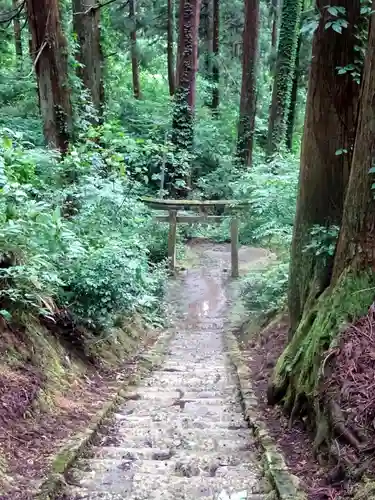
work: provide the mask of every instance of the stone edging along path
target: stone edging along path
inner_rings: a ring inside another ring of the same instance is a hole
[[[176,329],[172,328],[161,334],[155,344],[140,355],[136,372],[125,383],[120,385],[115,397],[98,412],[87,427],[85,431],[75,436],[57,455],[52,463],[51,472],[47,479],[42,485],[36,497],[40,500],[52,500],[57,494],[65,490],[65,473],[86,450],[100,433],[104,423],[111,414],[128,399],[135,386],[163,361],[164,355],[169,348],[170,341],[175,337]],[[303,500],[307,497],[300,491],[296,478],[290,474],[282,457],[268,433],[259,413],[258,402],[251,385],[251,371],[245,362],[237,341],[229,326],[223,326],[221,335],[224,341],[224,348],[234,369],[234,375],[237,379],[236,385],[239,390],[245,418],[258,445],[262,452],[264,467],[275,492],[270,492],[267,498],[274,498],[275,493],[280,500]],[[214,283],[213,293],[217,292],[218,286]],[[197,295],[198,302],[201,306],[202,297]],[[188,289],[188,293],[194,293],[194,289]],[[210,284],[208,279],[206,286]],[[213,316],[215,321],[215,310]]]
[[[41,485],[35,498],[39,500],[51,500],[65,488],[65,484],[64,474],[83,453],[95,438],[103,422],[107,418],[126,400],[126,396],[136,384],[162,362],[170,341],[174,335],[174,329],[161,333],[156,341],[151,348],[147,349],[139,355],[139,362],[134,374],[120,385],[116,395],[108,402],[96,413],[87,426],[85,431],[79,433],[72,438],[67,445],[65,445],[55,457],[50,468],[50,472],[45,481]]]
[[[239,382],[239,386],[246,419],[258,442],[261,447],[266,471],[275,489],[280,500],[303,500],[307,497],[299,488],[297,478],[290,473],[281,454],[277,449],[258,413],[257,404],[257,399],[251,387],[251,373],[244,361],[234,334],[230,330],[226,330],[224,337],[227,350],[231,361],[235,367]],[[95,416],[85,431],[75,436],[56,456],[51,467],[52,471],[42,485],[36,498],[40,500],[48,500],[52,499],[65,486],[64,473],[78,457],[82,455],[85,449],[95,437],[102,423],[126,398],[129,386],[131,387],[155,368],[161,364],[166,350],[174,332],[168,332],[160,335],[153,347],[147,352],[142,354],[137,372],[133,377],[120,387],[115,397],[102,408]]]
[[[252,388],[251,381],[252,376],[251,371],[244,361],[243,356],[240,350],[236,337],[230,329],[226,329],[224,335],[224,339],[230,359],[236,369],[245,417],[254,435],[260,446],[263,453],[264,465],[270,480],[280,500],[306,500],[308,496],[300,489],[298,478],[290,473],[282,455],[278,450],[266,427],[259,414],[257,397],[255,395]]]

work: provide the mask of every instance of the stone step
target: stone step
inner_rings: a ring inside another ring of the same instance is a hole
[[[215,475],[221,475],[226,472],[227,467],[230,474],[237,473],[243,473],[247,475],[253,466],[255,457],[253,452],[241,452],[233,454],[217,453],[210,453],[202,454],[191,452],[189,454],[178,452],[167,460],[133,460],[118,458],[113,458],[109,459],[103,458],[82,459],[77,462],[75,468],[80,470],[84,474],[91,471],[106,471],[130,468],[140,473],[157,474],[166,474],[188,477],[188,474],[192,476],[202,475],[211,477]]]
[[[129,401],[121,410],[121,414],[126,415],[132,415],[141,417],[148,416],[155,416],[163,412],[172,415],[188,415],[203,419],[215,421],[228,421],[239,418],[243,415],[240,406],[233,403],[233,407],[229,404],[222,405],[214,403],[210,404],[199,402],[186,401],[184,405],[174,404],[176,400],[170,400],[167,399],[155,401],[151,404],[148,400]]]
[[[173,450],[180,449],[188,450],[215,451],[225,450],[226,451],[245,451],[251,446],[247,440],[240,436],[236,438],[233,434],[233,438],[229,431],[222,437],[216,432],[212,437],[203,430],[200,434],[194,430],[183,433],[177,433],[173,436],[166,436],[163,430],[150,430],[144,435],[134,435],[130,432],[121,435],[110,436],[103,436],[100,442],[100,446],[113,445],[113,437],[115,437],[115,445],[127,448],[168,448]]]
[[[154,401],[160,402],[161,401],[165,402],[165,400],[174,402],[175,401],[202,401],[206,404],[225,404],[226,400],[231,403],[228,395],[227,398],[223,397],[219,390],[215,392],[219,395],[217,396],[206,397],[202,398],[197,396],[199,393],[190,391],[185,394],[182,390],[179,391],[175,390],[166,390],[161,387],[156,387],[152,386],[152,388],[140,388],[136,391],[131,393],[127,396],[128,401],[133,401],[146,400],[152,403]],[[206,396],[210,392],[206,391]],[[231,396],[235,399],[235,394]],[[211,395],[214,391],[210,391]]]
[[[162,447],[170,447],[172,443],[178,442],[182,443],[186,442],[190,444],[192,442],[199,444],[205,441],[213,441],[217,442],[224,441],[238,441],[242,440],[244,444],[249,441],[251,435],[249,429],[236,429],[234,430],[222,428],[218,429],[214,428],[198,429],[200,428],[187,428],[174,424],[169,427],[156,424],[147,428],[141,427],[133,427],[130,429],[120,424],[116,429],[116,436],[121,442],[130,438],[133,443],[137,442],[142,443],[140,447],[144,447],[148,445],[143,443],[151,443],[151,446]]]
[[[174,372],[158,372],[151,378],[145,381],[144,385],[149,387],[151,386],[167,388],[172,391],[174,387],[186,391],[204,391],[227,390],[234,391],[236,386],[233,382],[233,380],[220,374],[214,375],[208,375],[203,377],[191,376]]]
[[[258,480],[258,470],[253,473],[249,469],[247,477],[243,474],[221,475],[212,477],[206,476],[191,476],[187,477],[171,476],[164,474],[153,474],[124,471],[113,471],[98,475],[98,477],[94,474],[90,477],[77,479],[77,484],[73,485],[77,488],[82,488],[81,494],[89,495],[81,498],[101,498],[89,496],[90,492],[96,494],[101,493],[123,495],[122,499],[146,500],[159,498],[191,500],[202,498],[217,500],[220,493],[224,490],[230,493],[246,491],[249,499],[253,495],[258,495],[264,491],[264,485]],[[76,493],[80,493],[79,489],[75,489]],[[167,496],[157,496],[163,494]],[[261,496],[257,498],[265,498]]]
[[[170,428],[171,426],[175,426],[179,428],[192,429],[228,429],[232,430],[243,429],[248,429],[248,426],[242,415],[239,415],[237,419],[233,419],[226,421],[215,421],[203,419],[189,415],[179,414],[174,414],[170,415],[168,411],[164,413],[151,416],[145,416],[141,417],[136,415],[132,415],[114,414],[113,417],[119,424],[125,428],[130,429],[137,427],[146,428],[147,429],[154,426]]]
[[[262,500],[266,497],[260,494],[259,489],[260,483],[254,476],[250,476],[247,480],[242,477],[234,477],[230,478],[224,477],[205,477],[175,478],[171,479],[166,476],[162,476],[142,474],[135,474],[133,481],[133,490],[128,500],[197,500],[201,498],[217,500],[220,494],[225,489],[229,494],[247,490],[247,496],[248,500]]]
[[[220,494],[223,490],[210,496],[202,497],[181,496],[175,492],[169,493],[170,492],[165,493],[161,491],[153,491],[147,496],[139,496],[139,493],[132,493],[131,496],[125,496],[121,493],[101,492],[93,492],[80,488],[73,488],[68,489],[66,498],[69,500],[147,500],[195,500],[200,498],[204,498],[207,500],[218,500]],[[267,500],[267,495],[261,494],[248,494],[247,496],[241,498],[246,498],[246,500]],[[228,494],[237,492],[230,489],[225,490]],[[181,495],[185,495],[185,492],[181,492]]]

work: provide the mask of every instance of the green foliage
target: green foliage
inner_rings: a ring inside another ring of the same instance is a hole
[[[311,240],[309,244],[305,247],[305,251],[308,252],[312,251],[316,256],[320,256],[324,259],[331,257],[333,257],[334,254],[339,233],[339,227],[334,225],[327,227],[323,227],[318,225],[314,225],[311,229]]]
[[[286,257],[282,260],[273,262],[264,269],[256,269],[249,272],[242,283],[242,296],[244,304],[250,316],[256,318],[264,316],[268,316],[282,309],[286,306],[288,284],[289,268],[289,263]]]
[[[93,134],[90,128],[88,137],[71,150],[61,163],[51,153],[44,162],[37,165],[38,150],[26,149],[5,131],[2,137],[1,164],[0,176],[2,184],[1,197],[0,243],[3,263],[0,272],[2,285],[0,295],[4,310],[17,313],[26,310],[34,314],[53,315],[57,307],[68,307],[78,320],[96,329],[109,326],[118,315],[130,315],[136,311],[145,314],[152,320],[158,312],[158,301],[163,290],[164,273],[162,263],[165,256],[165,246],[160,244],[160,239],[166,241],[165,229],[155,231],[151,216],[136,198],[142,189],[137,182],[128,180],[124,161],[118,160],[114,152],[89,140]]]

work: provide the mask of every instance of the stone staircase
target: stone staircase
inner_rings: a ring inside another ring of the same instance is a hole
[[[239,398],[236,376],[223,346],[222,336],[226,306],[220,276],[203,276],[197,270],[189,272],[183,284],[187,307],[176,323],[176,334],[170,345],[163,365],[130,394],[127,400],[101,432],[99,438],[86,457],[79,460],[67,475],[68,489],[61,498],[72,500],[84,499],[179,500],[209,499],[214,500],[266,500],[271,489],[263,476],[258,453],[250,431],[244,419]]]

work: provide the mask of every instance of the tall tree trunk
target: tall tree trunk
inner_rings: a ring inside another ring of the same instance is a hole
[[[252,165],[253,140],[256,110],[256,78],[258,47],[259,25],[259,0],[245,0],[245,16],[243,38],[242,84],[240,106],[238,132],[237,151],[237,155],[242,164],[248,166]]]
[[[198,29],[200,13],[200,0],[180,0],[179,39],[176,102],[174,108],[172,140],[178,149],[191,149],[193,142],[193,121],[195,104],[196,84],[196,77],[198,62]]]
[[[270,66],[270,71],[272,76],[274,77],[276,68],[277,52],[278,27],[279,11],[279,0],[271,0],[271,22],[272,20],[271,29],[271,43]],[[273,86],[271,82],[271,92]]]
[[[13,19],[13,28],[14,32],[15,48],[16,56],[18,64],[22,63],[23,54],[22,43],[21,29],[20,18],[20,14],[16,14],[14,18]],[[16,12],[19,7],[17,0],[12,0],[12,1],[13,8]]]
[[[175,93],[175,78],[174,55],[174,0],[168,0],[167,11],[167,18],[168,16],[167,25],[167,56],[168,74],[169,92],[172,97]]]
[[[133,90],[134,96],[137,100],[141,98],[140,82],[139,73],[139,68],[137,48],[136,22],[136,0],[129,0],[129,18],[132,22],[132,26],[130,35],[131,43],[131,60],[132,70]]]
[[[315,450],[326,443],[326,451],[331,449],[333,439],[345,439],[345,446],[351,442],[357,453],[366,448],[367,443],[361,435],[363,427],[353,429],[352,420],[348,427],[336,409],[340,401],[327,391],[327,360],[333,354],[331,349],[333,345],[338,345],[338,336],[345,326],[353,323],[368,312],[368,308],[374,301],[373,282],[373,275],[375,268],[374,248],[375,204],[373,188],[374,178],[373,174],[375,149],[375,110],[374,106],[375,94],[375,19],[372,17],[362,84],[358,123],[350,172],[346,192],[340,233],[335,256],[332,276],[328,287],[304,314],[297,331],[279,359],[268,393],[270,403],[282,401],[283,406],[293,413],[291,418],[309,416],[316,429]],[[337,41],[330,47],[326,46],[322,56],[328,56],[338,50],[338,41],[341,35],[337,35]],[[349,20],[354,18],[351,4],[355,3],[359,11],[359,2],[346,1]],[[334,192],[335,186],[331,181],[332,170],[323,173]],[[343,49],[353,49],[346,36]],[[330,194],[326,190],[319,194],[322,201]],[[319,81],[319,88],[327,87],[326,94],[329,89],[324,81]],[[329,117],[332,112],[332,106],[327,106],[326,112]],[[314,163],[318,167],[321,160],[320,154]],[[315,183],[309,187],[311,191],[318,187]],[[302,178],[307,185],[310,178]],[[375,0],[371,8],[375,10]],[[358,329],[358,334],[362,336],[362,331]],[[345,99],[344,92],[341,99]],[[354,25],[350,22],[349,27]]]
[[[298,31],[300,20],[302,0],[284,0],[282,8],[280,33],[273,90],[268,129],[268,140],[267,153],[269,157],[276,152],[285,142],[287,113],[289,108],[297,47]]]
[[[375,218],[374,184],[375,180],[374,172],[375,144],[375,110],[374,106],[375,98],[375,20],[373,15],[371,20],[367,52],[363,74],[358,124],[349,181],[346,193],[341,229],[336,251],[333,273],[333,280],[336,281],[346,268],[359,272],[365,269],[375,270],[374,238]],[[373,1],[373,12],[375,8],[375,1]]]
[[[290,152],[292,150],[294,129],[296,112],[296,107],[298,94],[298,90],[300,78],[300,70],[299,66],[300,60],[300,54],[302,39],[301,32],[298,37],[297,49],[293,79],[290,103],[287,119],[286,145]]]
[[[332,267],[332,258],[328,256],[323,260],[317,257],[314,249],[306,250],[307,245],[311,244],[313,238],[311,232],[313,225],[328,228],[334,225],[339,226],[341,222],[345,192],[348,181],[352,151],[355,135],[359,86],[349,73],[339,74],[337,67],[345,67],[353,63],[356,58],[356,27],[360,18],[360,0],[330,0],[328,4],[345,8],[349,25],[341,33],[337,33],[331,28],[326,29],[326,24],[332,19],[327,7],[327,0],[317,0],[320,13],[319,25],[314,35],[311,66],[301,156],[299,190],[291,254],[289,289],[289,309],[292,332],[296,329],[308,299],[314,300],[329,283]],[[346,154],[336,154],[340,150],[347,150]]]
[[[212,101],[211,105],[214,115],[217,115],[218,111],[220,98],[219,89],[220,78],[219,61],[218,61],[220,50],[220,36],[220,0],[213,0],[213,50],[212,73]]]
[[[271,4],[272,12],[272,27],[271,42],[272,52],[276,52],[277,46],[277,32],[278,12],[278,0],[272,0]]]
[[[44,134],[47,144],[51,147],[56,148],[63,152],[67,150],[72,130],[72,111],[68,81],[68,63],[67,58],[68,52],[66,39],[61,29],[58,0],[27,0],[27,9],[32,41],[32,51],[38,84],[40,108],[44,126]]]
[[[204,53],[204,73],[206,78],[211,81],[212,79],[212,70],[213,48],[213,0],[203,0],[201,5],[200,22],[199,27],[200,37],[203,41]]]
[[[103,109],[104,99],[103,70],[103,57],[101,45],[100,26],[100,11],[97,0],[73,0],[73,29],[76,34],[79,48],[77,59],[80,64],[77,70],[78,75],[89,92],[94,106],[100,115]]]

